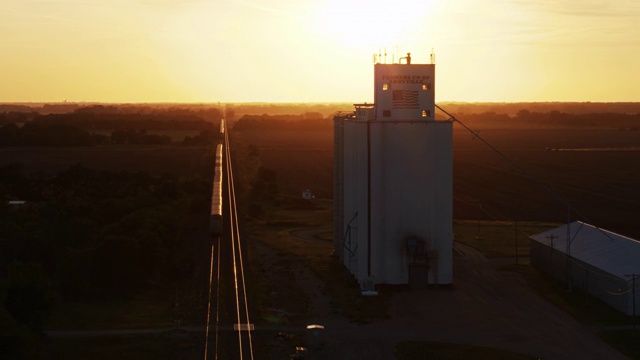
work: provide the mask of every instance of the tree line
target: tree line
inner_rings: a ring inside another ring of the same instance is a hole
[[[548,113],[554,111],[572,114],[620,113],[635,114],[640,113],[640,102],[521,102],[505,103],[495,102],[491,103],[455,102],[445,102],[439,103],[447,112],[460,114],[485,113],[490,112],[515,116],[519,110],[526,109],[532,112],[541,113]]]
[[[499,114],[494,112],[474,113],[467,114],[461,113],[453,113],[460,121],[472,123],[477,126],[510,127],[547,127],[551,128],[564,127],[569,127],[588,128],[586,127],[617,129],[624,130],[637,130],[640,126],[640,114],[612,113],[594,113],[578,114],[568,113],[557,111],[543,112],[533,112],[526,109],[521,109],[515,115]]]
[[[180,117],[176,117],[165,114],[160,115],[140,114],[96,114],[75,113],[71,114],[59,114],[41,115],[37,116],[32,120],[35,122],[43,122],[47,123],[71,125],[92,131],[102,131],[115,129],[152,130],[201,130],[206,128],[214,121],[207,121],[194,115]]]
[[[105,104],[66,103],[56,103],[34,104],[35,103],[22,104],[0,103],[0,113],[11,112],[34,113],[45,115],[50,114],[63,114],[76,112],[107,113],[115,114],[116,113],[124,114],[128,113],[141,114],[166,113],[180,114],[185,112],[198,114],[204,117],[216,116],[220,111],[218,106],[214,106],[210,104]]]
[[[493,127],[504,128],[521,127],[534,128],[538,127],[553,128],[575,127],[580,128],[601,128],[627,130],[638,130],[640,126],[640,113],[629,114],[625,113],[592,113],[576,114],[557,111],[539,112],[522,109],[513,115],[493,112],[471,113],[452,113],[455,117],[461,121],[477,127]],[[245,115],[233,123],[233,131],[242,131],[285,130],[302,131],[332,131],[333,123],[332,118],[324,118],[318,113],[307,113],[299,115]],[[438,113],[438,119],[443,120],[447,119],[446,115]]]
[[[175,142],[170,136],[150,133],[147,129],[129,128],[124,124],[111,131],[110,135],[91,132],[79,126],[63,122],[34,120],[27,122],[20,126],[13,122],[0,126],[0,146],[86,146],[112,144],[169,144]],[[217,127],[210,123],[203,123],[203,126],[198,126],[199,133],[193,136],[185,136],[180,143],[187,145],[209,145],[217,138]]]
[[[266,114],[260,115],[245,115],[233,123],[233,131],[290,130],[300,130],[304,131],[315,130],[330,130],[333,126],[333,120],[324,118],[320,113],[313,112],[299,115],[270,115]]]

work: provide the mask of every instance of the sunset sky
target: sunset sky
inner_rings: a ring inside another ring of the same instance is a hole
[[[385,0],[201,0],[0,0],[0,102],[88,101],[109,102],[359,102],[373,100],[373,77],[372,54],[387,48],[387,63],[411,51],[414,62],[427,63],[432,48],[436,58],[436,101],[640,101],[640,2],[636,0]]]

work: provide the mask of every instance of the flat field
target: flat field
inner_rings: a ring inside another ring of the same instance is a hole
[[[569,215],[571,221],[582,220],[621,234],[640,238],[640,227],[635,220],[635,214],[640,198],[640,166],[634,165],[640,163],[640,131],[609,129],[596,130],[575,128],[559,129],[532,129],[524,128],[484,129],[479,132],[479,136],[500,152],[495,152],[480,139],[454,123],[454,218],[461,220],[506,221],[538,221],[565,223]],[[276,170],[280,194],[297,197],[303,189],[310,188],[318,198],[330,198],[332,194],[333,152],[333,130],[318,131],[278,131],[244,132],[234,135],[232,146],[257,146],[261,165]]]
[[[640,228],[634,218],[640,195],[640,167],[635,166],[640,160],[640,131],[560,129],[548,130],[534,129],[487,129],[480,132],[480,136],[501,152],[501,156],[464,129],[460,129],[454,133],[454,217],[458,219],[502,220],[521,220],[565,222],[569,216],[571,221],[580,220],[632,237],[640,237]]]
[[[282,195],[300,197],[303,190],[310,189],[317,198],[333,198],[333,129],[324,131],[257,131],[234,133],[231,145],[232,153],[234,146],[245,147],[252,145],[257,146],[259,153],[260,165],[276,171],[278,182],[278,189]]]

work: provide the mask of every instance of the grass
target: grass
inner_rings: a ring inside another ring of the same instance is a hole
[[[330,264],[327,272],[321,275],[325,283],[325,288],[331,300],[331,305],[336,312],[346,317],[353,322],[362,324],[367,323],[374,319],[382,319],[390,317],[389,308],[390,301],[393,293],[392,287],[380,287],[378,296],[362,296],[360,288],[358,284],[352,276],[348,273],[343,265],[334,257]]]
[[[629,319],[619,312],[600,300],[586,293],[579,288],[573,287],[571,291],[567,291],[566,284],[548,275],[543,273],[528,265],[524,266],[511,265],[502,266],[501,270],[513,271],[520,273],[524,277],[531,288],[532,288],[542,297],[568,313],[581,322],[594,325],[610,326],[629,325]]]
[[[317,207],[302,209],[290,205],[289,201],[284,200],[284,205],[270,207],[268,214],[264,219],[257,221],[252,221],[250,225],[252,237],[258,238],[271,247],[284,254],[290,255],[302,261],[317,273],[321,273],[327,269],[333,249],[332,241],[306,241],[292,235],[291,231],[310,229],[331,225],[331,200],[316,200]]]
[[[120,302],[98,302],[94,303],[64,302],[57,304],[54,312],[47,323],[47,328],[61,330],[67,329],[71,330],[94,329],[129,329],[164,326],[172,325],[174,320],[173,307],[171,301],[156,294]]]
[[[640,359],[640,325],[637,330],[610,330],[601,332],[600,335],[603,339],[611,345],[627,355],[633,359]]]
[[[289,199],[284,199],[280,206],[271,207],[267,217],[259,221],[253,221],[251,227],[251,233],[253,237],[261,240],[270,247],[276,250],[287,259],[300,261],[324,282],[323,290],[329,295],[333,310],[354,322],[365,323],[373,319],[385,318],[389,316],[389,303],[391,296],[391,291],[382,291],[378,297],[363,297],[360,292],[360,287],[354,279],[333,255],[333,245],[331,233],[325,229],[332,223],[331,212],[332,201],[323,199],[314,199],[312,207],[300,207],[297,200]],[[297,230],[304,230],[318,228],[317,232],[311,231],[308,235],[312,239],[301,239],[291,234]],[[297,293],[300,289],[289,293]]]
[[[636,331],[629,327],[632,323],[633,319],[622,314],[605,303],[579,289],[574,287],[571,292],[567,291],[566,285],[562,282],[529,266],[506,265],[502,270],[514,271],[523,275],[531,287],[542,297],[583,323],[601,327],[605,329],[597,333],[605,342],[634,359],[640,358],[640,325]],[[606,327],[622,327],[615,330],[606,330]]]
[[[522,354],[504,350],[478,346],[421,341],[407,341],[398,343],[396,347],[396,359],[400,360],[427,359],[474,359],[479,360],[488,359],[520,360],[531,359],[537,359],[534,357],[530,357]]]
[[[195,358],[200,356],[201,347],[193,338],[184,334],[164,334],[160,335],[112,336],[73,338],[49,338],[44,340],[40,359],[90,359],[94,360],[129,359],[174,359]]]
[[[455,241],[463,243],[472,247],[480,251],[487,257],[516,256],[516,232],[517,234],[517,256],[529,256],[529,236],[542,232],[557,226],[556,224],[539,222],[517,222],[517,230],[514,222],[504,221],[485,221],[463,220],[456,220],[453,227],[455,236]]]

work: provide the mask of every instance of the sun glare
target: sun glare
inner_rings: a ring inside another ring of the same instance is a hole
[[[314,12],[312,26],[317,36],[323,38],[327,41],[337,43],[347,47],[363,47],[370,48],[402,46],[409,42],[425,31],[438,5],[438,1],[422,1],[418,0],[404,1],[378,1],[363,2],[356,0],[329,0],[320,2]]]

